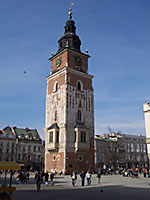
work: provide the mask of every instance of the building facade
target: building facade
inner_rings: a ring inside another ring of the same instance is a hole
[[[150,105],[148,101],[147,100],[143,106],[144,114],[145,118],[145,122],[146,136],[146,140],[148,153],[149,165],[150,167]]]
[[[34,169],[43,169],[44,167],[44,154],[45,148],[44,144],[39,135],[36,129],[30,129],[26,128],[26,129],[14,127],[13,128],[8,126],[9,127],[6,127],[0,131],[0,161],[14,161],[24,168],[29,170]]]
[[[96,168],[100,167],[104,167],[102,166],[105,165],[109,167],[113,167],[113,163],[115,163],[116,167],[130,168],[139,167],[148,167],[147,147],[146,142],[146,137],[141,135],[133,135],[121,134],[111,133],[113,134],[103,135],[99,135],[95,136],[95,152],[96,152],[95,156]]]
[[[46,108],[45,143],[45,170],[48,171],[55,170],[58,172],[70,173],[74,170],[78,171],[90,169],[93,170],[95,166],[94,161],[94,100],[92,82],[93,76],[88,73],[88,60],[89,56],[87,50],[85,54],[80,50],[81,42],[78,35],[76,33],[76,28],[75,23],[72,19],[72,13],[70,9],[69,16],[69,20],[66,22],[64,35],[58,40],[59,48],[57,53],[50,58],[51,64],[51,71],[50,76],[47,77]]]

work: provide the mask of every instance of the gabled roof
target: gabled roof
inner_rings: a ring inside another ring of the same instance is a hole
[[[36,129],[22,128],[13,127],[13,128],[8,126],[4,128],[5,129],[0,130],[0,133],[1,137],[10,137],[11,135],[11,138],[28,139],[27,140],[29,139],[32,140],[41,140],[41,138],[37,130]]]
[[[60,128],[59,127],[57,123],[52,124],[49,128],[48,126],[47,130],[48,130],[56,128]]]
[[[26,129],[14,127],[13,129],[17,137],[19,138],[23,137],[28,139],[28,136],[30,139],[30,137],[34,139],[38,139],[41,140],[40,136],[36,129],[32,129],[26,128]]]
[[[87,129],[87,128],[84,123],[78,122],[77,122],[74,127],[75,128],[82,128]]]

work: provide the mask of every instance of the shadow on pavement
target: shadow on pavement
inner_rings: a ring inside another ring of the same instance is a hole
[[[55,185],[54,187],[48,190],[49,189],[41,190],[42,191],[38,192],[35,190],[19,190],[15,192],[14,191],[13,199],[16,200],[32,200],[33,198],[36,200],[85,200],[133,200],[149,200],[150,198],[150,189],[136,188],[132,187],[114,186],[108,186],[90,187],[89,185],[89,188],[85,187],[79,188],[78,187],[67,189],[55,189]]]

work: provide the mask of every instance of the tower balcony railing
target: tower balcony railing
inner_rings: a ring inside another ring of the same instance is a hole
[[[58,146],[58,143],[54,142],[49,143],[47,145],[47,149],[48,151],[57,150]]]

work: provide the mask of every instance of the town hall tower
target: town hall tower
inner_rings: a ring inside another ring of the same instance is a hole
[[[46,101],[46,113],[45,136],[45,170],[50,172],[50,171],[54,170],[58,172],[69,173],[75,170],[79,172],[82,170],[94,170],[95,166],[94,161],[94,100],[92,82],[93,76],[88,73],[88,62],[89,56],[87,50],[86,53],[81,52],[80,45],[81,47],[81,41],[79,37],[76,33],[76,28],[75,23],[72,19],[72,9],[70,9],[69,18],[66,22],[64,35],[59,39],[58,44],[59,45],[57,53],[53,55],[49,60],[51,61],[51,69],[50,76],[46,77],[47,82]]]

